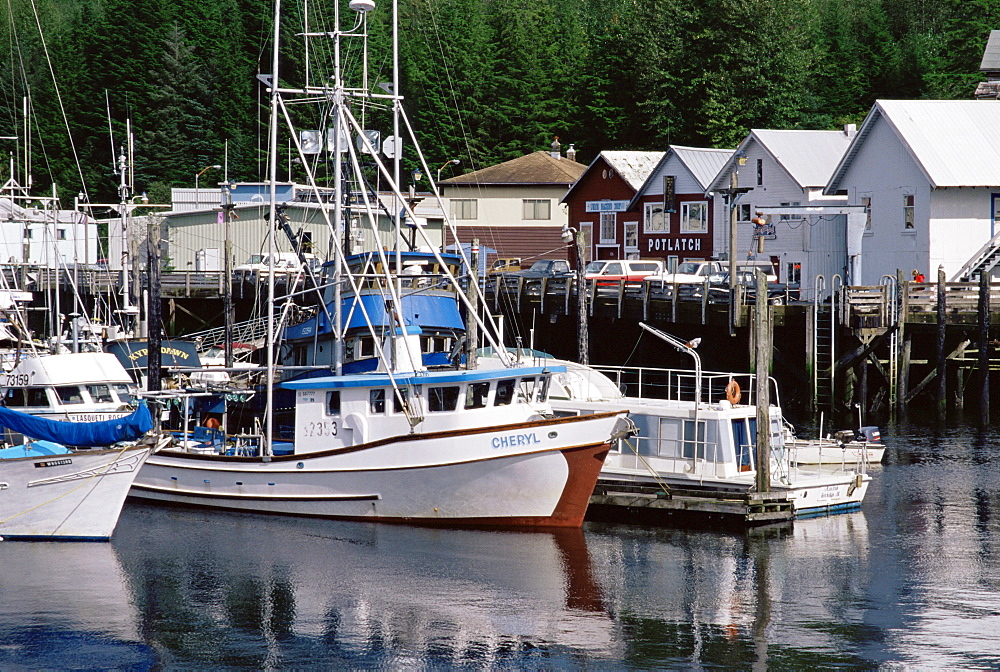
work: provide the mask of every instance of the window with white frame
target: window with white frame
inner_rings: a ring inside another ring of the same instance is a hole
[[[914,230],[915,226],[914,213],[914,194],[905,194],[903,197],[903,212],[904,230]]]
[[[872,232],[871,204],[871,196],[860,196],[860,203],[865,209],[866,218],[865,229],[866,234]]]
[[[551,219],[550,199],[523,199],[523,220],[547,220]]]
[[[626,222],[624,225],[624,247],[626,251],[638,251],[638,222]]]
[[[708,204],[707,201],[691,201],[681,203],[681,222],[680,233],[707,233]]]
[[[60,240],[66,240],[67,238],[67,233],[66,229],[59,228],[58,230],[57,228],[57,239]]]
[[[801,262],[787,262],[786,267],[786,282],[789,284],[801,284]]]
[[[616,213],[600,213],[600,226],[599,235],[601,244],[612,244],[616,242]]]
[[[451,199],[451,213],[453,218],[459,220],[478,219],[478,212],[477,199]]]
[[[648,202],[644,204],[644,233],[669,233],[669,213],[664,212],[663,202]]]
[[[679,255],[669,255],[666,260],[666,270],[671,273],[676,272],[679,262]]]

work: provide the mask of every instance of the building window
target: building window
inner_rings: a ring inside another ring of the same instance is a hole
[[[698,201],[696,202],[685,202],[681,204],[681,222],[680,233],[707,233],[708,201]]]
[[[798,206],[800,205],[800,202],[783,202],[779,204],[781,207]],[[780,215],[780,221],[786,221],[790,220],[794,217],[788,213]],[[795,219],[801,219],[801,217],[796,216]]]
[[[903,209],[904,219],[904,230],[913,230],[915,225],[914,220],[914,195],[910,194],[903,195],[904,205]]]
[[[865,231],[866,233],[872,231],[871,204],[871,196],[864,196],[860,198],[860,203],[865,209],[866,216]]]
[[[466,220],[473,220],[478,218],[477,199],[451,199],[451,211],[453,219]]]
[[[644,232],[649,233],[669,233],[669,214],[665,213],[662,202],[650,202],[644,204]]]
[[[616,242],[616,213],[600,213],[600,243],[605,244],[612,244]]]
[[[763,159],[758,158],[756,162],[756,182],[757,186],[763,186]]]
[[[638,222],[626,222],[624,225],[624,246],[626,251],[638,251]]]
[[[738,222],[749,223],[752,218],[752,205],[748,203],[744,204],[742,203],[737,205],[738,216],[737,217]]]
[[[801,284],[801,262],[787,262],[786,267],[786,276],[788,284]]]
[[[57,239],[60,240],[65,240],[67,239],[66,230],[61,228],[57,230]]]
[[[550,199],[523,199],[523,220],[547,220],[551,219],[550,212]]]

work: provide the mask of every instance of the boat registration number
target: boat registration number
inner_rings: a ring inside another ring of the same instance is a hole
[[[29,385],[29,378],[28,374],[21,373],[23,374],[8,374],[4,376],[4,387],[23,387]]]
[[[308,437],[337,436],[338,432],[338,423],[333,421],[306,422],[304,429],[304,435]]]

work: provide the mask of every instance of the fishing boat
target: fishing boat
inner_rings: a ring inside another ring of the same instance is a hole
[[[126,417],[90,423],[54,421],[0,407],[0,426],[32,438],[21,444],[0,449],[0,535],[3,539],[38,540],[77,540],[100,541],[111,537],[131,486],[140,469],[157,445],[157,438],[145,435],[153,425],[146,405],[142,405]],[[92,450],[71,450],[66,445],[101,446]]]
[[[534,350],[519,353],[519,361],[549,366],[562,365],[566,370],[554,376],[549,402],[557,413],[580,417],[624,406],[636,428],[635,436],[623,436],[614,443],[599,476],[598,487],[607,490],[647,487],[712,492],[749,492],[758,488],[758,409],[752,395],[756,378],[752,374],[701,371],[699,358],[694,371],[686,370],[619,367],[594,367],[556,360]],[[771,491],[787,494],[797,517],[850,510],[860,507],[871,479],[864,459],[842,463],[803,466],[785,444],[784,424],[780,403],[769,403],[767,413],[770,454],[767,466]],[[678,348],[697,357],[694,343],[686,343],[644,325]],[[495,360],[490,352],[480,359],[481,366],[491,366]],[[778,400],[777,386],[771,378],[772,398]]]
[[[72,422],[93,422],[123,417],[132,413],[136,388],[127,371],[113,354],[96,352],[78,352],[62,354],[42,354],[23,356],[9,373],[0,374],[0,392],[6,407],[41,417]]]
[[[821,418],[819,435],[814,440],[796,435],[793,428],[787,422],[784,440],[784,444],[790,455],[790,460],[794,463],[811,465],[816,464],[879,464],[883,459],[886,445],[882,442],[880,430],[877,426],[863,426],[859,417],[859,426],[857,430],[842,430],[824,436]]]
[[[272,99],[270,222],[278,221],[281,209],[276,201],[278,121],[287,96],[322,100],[328,126],[317,137],[328,138],[336,195],[322,198],[334,241],[329,301],[322,310],[332,332],[322,343],[332,349],[330,360],[317,366],[279,367],[275,361],[280,306],[275,300],[273,279],[269,281],[266,340],[267,386],[259,396],[266,403],[260,433],[238,436],[211,434],[203,444],[178,443],[150,457],[133,485],[133,496],[168,503],[236,510],[370,521],[446,526],[580,527],[612,437],[628,428],[623,407],[579,417],[557,417],[548,404],[549,383],[562,367],[513,366],[491,370],[462,367],[456,357],[448,366],[430,368],[425,361],[427,335],[404,308],[407,270],[403,253],[417,249],[403,232],[402,220],[417,221],[409,201],[399,189],[400,129],[405,122],[397,74],[389,87],[347,87],[337,67],[320,87],[278,85],[278,30],[276,21],[273,73],[261,77]],[[373,163],[399,205],[390,243],[359,259],[346,254],[351,226],[369,226],[376,240],[381,233],[367,175]],[[350,29],[302,34],[305,39],[331,39],[335,63],[339,63],[342,41],[356,39],[367,49],[367,14],[376,9],[373,0],[351,0]],[[446,260],[429,239],[420,244],[453,299],[465,306],[467,319],[479,319],[450,258]],[[394,139],[386,160],[357,120],[371,106],[392,109]],[[353,341],[371,357],[347,357],[348,329],[366,333],[366,341]],[[310,162],[295,128],[288,132],[311,179]],[[341,25],[340,4],[333,6],[334,24]],[[274,232],[271,228],[267,247],[274,252]],[[369,167],[361,170],[358,147]]]

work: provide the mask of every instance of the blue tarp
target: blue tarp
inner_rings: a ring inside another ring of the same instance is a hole
[[[52,420],[23,413],[4,407],[0,407],[0,426],[4,427],[34,439],[51,441],[69,446],[87,447],[108,446],[117,442],[138,439],[153,427],[151,415],[145,403],[140,403],[139,407],[131,414],[120,418],[95,422],[69,422]]]

